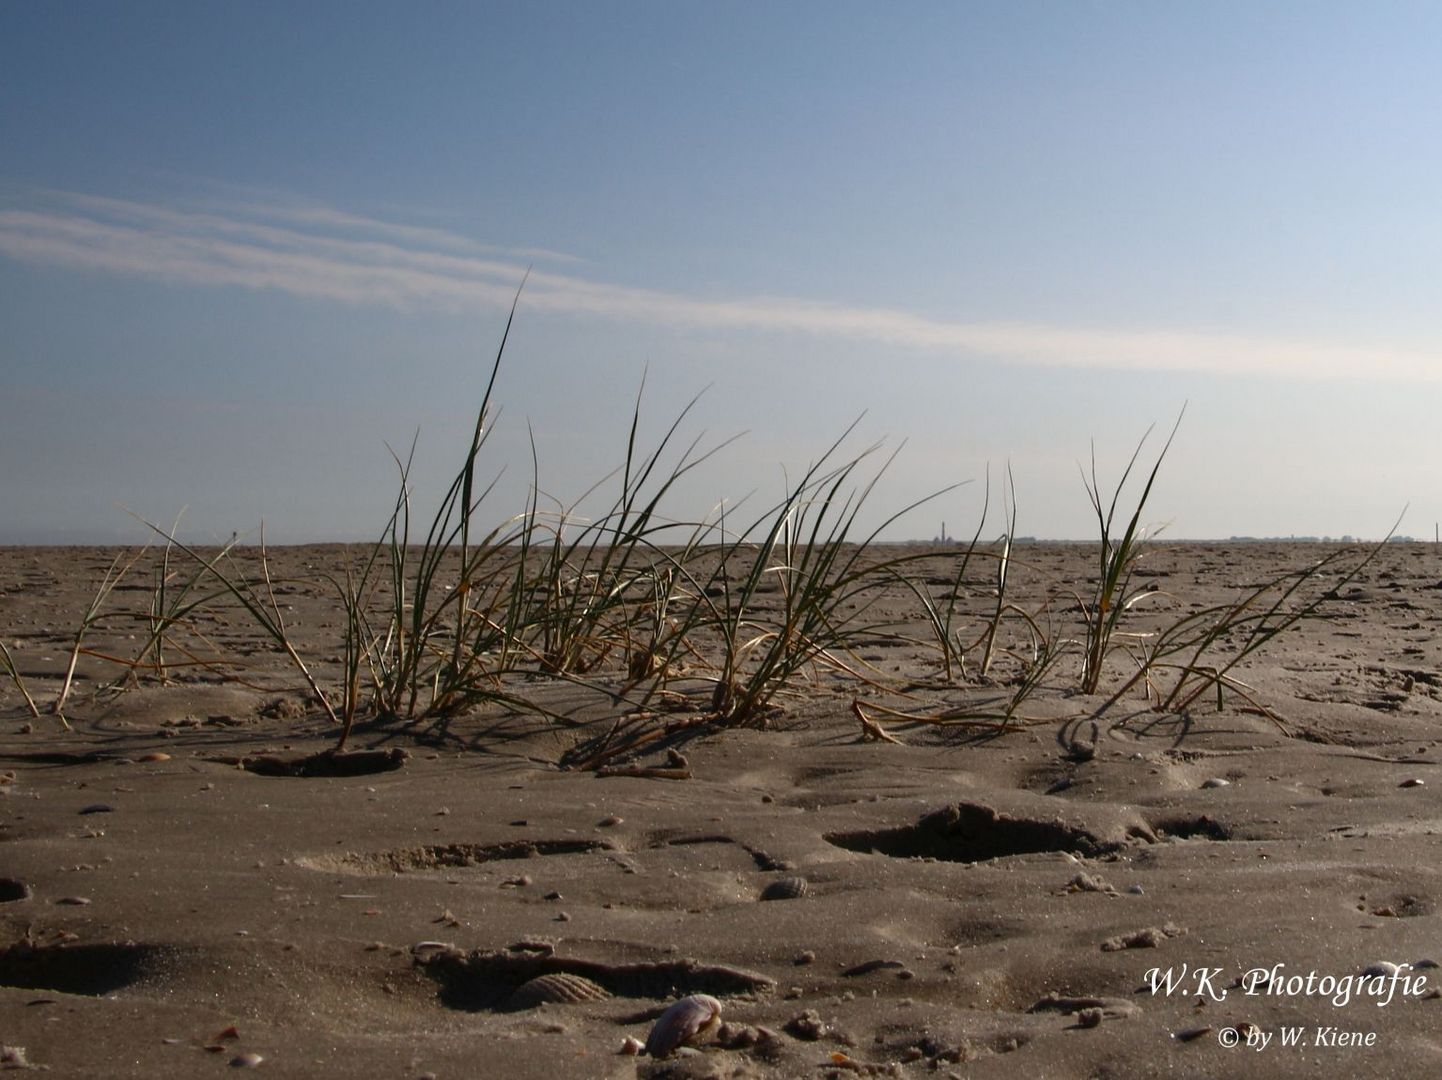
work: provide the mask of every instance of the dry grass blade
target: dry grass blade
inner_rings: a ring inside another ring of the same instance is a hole
[[[1129,592],[1132,571],[1140,555],[1144,537],[1140,525],[1141,517],[1161,465],[1171,445],[1185,413],[1184,406],[1152,468],[1124,532],[1118,537],[1113,535],[1113,524],[1120,495],[1139,457],[1147,436],[1143,436],[1124,471],[1107,508],[1103,509],[1101,489],[1096,473],[1095,453],[1093,448],[1091,478],[1083,478],[1100,529],[1100,566],[1091,604],[1082,606],[1085,629],[1084,662],[1081,690],[1089,695],[1097,692],[1106,658],[1111,650],[1115,633],[1124,612],[1144,597]]]
[[[150,636],[137,655],[137,663],[143,663],[148,654],[152,657],[150,664],[157,677],[164,681],[166,677],[165,646],[168,629],[177,622],[179,606],[183,605],[185,589],[179,597],[169,597],[167,593],[171,580],[170,562],[173,546],[167,539],[162,555],[161,566],[156,570],[149,614]],[[183,507],[172,523],[170,531],[171,536],[178,530],[181,518],[185,512]]]
[[[964,588],[966,572],[977,550],[988,515],[990,494],[990,471],[988,466],[986,475],[982,511],[976,530],[957,564],[956,572],[950,584],[944,612],[939,608],[925,586],[908,575],[897,572],[893,578],[911,593],[920,604],[928,627],[934,637],[941,656],[944,678],[947,683],[966,678],[966,655],[969,649],[962,644],[955,630],[957,604]]]
[[[996,604],[994,613],[986,632],[980,670],[983,679],[989,674],[998,629],[1008,605],[1006,600],[1007,582],[1012,543],[1015,534],[1016,514],[1015,486],[1009,462],[1006,473],[1008,487],[1004,495],[1004,514],[1006,529],[1001,541],[1002,547],[997,563]]]
[[[892,514],[860,541],[851,541],[858,513],[895,457],[895,451],[865,485],[847,490],[857,470],[875,446],[835,467],[826,466],[855,426],[853,422],[780,501],[721,553],[712,584],[702,590],[700,603],[721,640],[722,654],[711,707],[718,719],[729,724],[757,723],[775,698],[802,670],[851,650],[851,641],[888,625],[863,622],[877,589],[893,577],[895,568],[919,556],[876,559],[871,550],[878,535],[906,513],[945,492],[932,493]],[[733,558],[747,555],[746,535],[764,530],[764,538],[750,550],[747,570],[733,593],[728,572]],[[774,584],[781,596],[781,610],[774,618],[756,610],[763,583]],[[720,606],[710,599],[719,593]]]
[[[734,440],[729,440],[699,452],[700,436],[687,445],[665,472],[659,468],[680,427],[700,399],[698,394],[675,417],[653,450],[642,456],[637,447],[644,379],[633,409],[623,466],[591,488],[567,508],[558,503],[553,525],[539,523],[536,508],[539,490],[538,467],[532,441],[533,473],[537,475],[532,497],[529,532],[548,532],[550,538],[532,596],[540,601],[526,619],[537,635],[536,647],[547,670],[557,673],[586,673],[615,653],[624,653],[628,670],[649,674],[660,661],[668,609],[675,595],[676,577],[659,553],[662,539],[671,532],[690,529],[691,535],[680,558],[683,562],[694,549],[706,527],[666,521],[659,512],[663,501],[680,479]],[[616,474],[621,478],[620,492],[608,510],[593,521],[583,519],[576,508]],[[637,637],[650,640],[637,651]]]
[[[472,536],[472,520],[496,484],[495,478],[478,494],[475,480],[479,456],[491,433],[491,400],[521,293],[518,287],[483,394],[466,457],[436,511],[418,551],[411,549],[409,479],[415,444],[404,461],[392,451],[400,474],[399,491],[392,514],[358,576],[336,583],[347,609],[341,744],[349,737],[359,705],[359,675],[362,665],[370,670],[377,713],[403,720],[448,716],[482,700],[503,698],[497,683],[507,667],[516,634],[515,621],[530,536],[528,530],[515,530],[516,518],[498,525],[478,539]],[[386,554],[390,580],[389,603],[382,630],[375,630],[366,615],[372,574]],[[458,553],[454,587],[445,583],[442,568]]]
[[[141,548],[126,558],[125,552],[117,553],[87,607],[78,626],[61,688],[51,707],[52,714],[58,717],[66,730],[71,729],[63,710],[72,689],[77,664],[83,649],[83,641],[87,633],[102,617],[102,610],[111,593],[147,549]]]
[[[192,616],[228,594],[223,586],[204,591],[201,587],[210,575],[203,569],[187,577],[171,568],[175,545],[171,538],[179,527],[180,513],[169,530],[159,566],[156,570],[148,610],[139,617],[148,628],[148,635],[130,661],[103,657],[125,667],[126,671],[110,684],[110,689],[118,691],[128,682],[134,683],[138,671],[147,671],[163,682],[167,681],[173,667],[198,667],[219,671],[230,665],[218,658],[218,651],[195,627]],[[182,629],[208,646],[212,655],[208,658],[199,656],[176,636],[176,631]],[[185,658],[179,662],[167,659],[167,649],[172,649]],[[221,550],[227,553],[235,544],[234,540]]]
[[[260,552],[261,578],[266,590],[264,598],[245,574],[236,572],[232,558],[232,545],[226,545],[215,557],[208,557],[197,549],[183,542],[160,526],[132,513],[134,517],[189,557],[200,567],[203,574],[213,576],[223,590],[237,601],[261,629],[281,650],[304,679],[314,698],[335,724],[340,724],[329,698],[321,688],[289,638],[279,606],[274,595],[262,526]]]
[[[25,682],[4,642],[0,640],[0,667],[11,680],[24,699],[31,714],[38,719],[41,713],[29,692]]]
[[[1189,710],[1208,689],[1216,691],[1218,710],[1223,707],[1223,690],[1230,690],[1285,731],[1287,727],[1275,713],[1255,700],[1252,689],[1232,674],[1235,667],[1304,619],[1319,617],[1323,605],[1337,595],[1337,590],[1357,577],[1385,548],[1401,519],[1385,537],[1327,588],[1304,596],[1308,585],[1320,585],[1320,578],[1350,553],[1347,549],[1337,550],[1308,566],[1281,575],[1250,589],[1232,602],[1189,613],[1161,631],[1137,659],[1137,671],[1120,686],[1096,712],[1101,715],[1141,682],[1158,711],[1180,713]],[[1209,654],[1224,644],[1232,650],[1225,661],[1208,661]],[[1164,672],[1173,679],[1169,690],[1158,687]]]
[[[1017,718],[1009,703],[1000,709],[996,707],[1009,699],[997,698],[989,702],[931,713],[913,713],[895,709],[873,702],[862,703],[859,699],[853,699],[852,711],[862,725],[864,738],[870,739],[883,738],[887,741],[899,742],[880,727],[882,721],[938,727],[984,730],[1001,733],[1016,727],[1053,722],[1045,719]]]

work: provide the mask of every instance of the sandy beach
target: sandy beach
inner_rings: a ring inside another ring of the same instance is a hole
[[[643,715],[628,714],[627,672],[602,665],[574,680],[538,678],[517,688],[567,722],[493,704],[418,723],[360,715],[344,760],[323,757],[338,734],[283,654],[243,613],[220,601],[196,614],[193,628],[229,667],[174,665],[105,693],[145,635],[140,618],[105,618],[86,637],[62,720],[49,711],[62,686],[77,628],[116,551],[84,548],[0,548],[0,633],[40,717],[7,678],[0,694],[0,1037],[7,1063],[74,1077],[209,1076],[248,1066],[281,1077],[1016,1077],[1423,1076],[1442,1069],[1437,790],[1442,687],[1442,555],[1433,544],[1391,544],[1307,618],[1232,669],[1240,689],[1201,694],[1184,712],[1158,711],[1144,681],[1098,712],[1136,668],[1125,647],[1112,654],[1097,694],[1082,694],[1066,660],[1019,704],[1007,727],[922,723],[1015,692],[1008,667],[945,673],[912,594],[899,585],[876,603],[894,631],[871,633],[841,671],[824,664],[797,674],[754,724],[707,723],[707,669],[697,656]],[[1138,605],[1124,628],[1140,637],[1330,553],[1319,544],[1158,544],[1137,566],[1158,595]],[[325,545],[270,552],[288,632],[323,688],[340,682],[342,610],[324,577],[350,556]],[[1082,544],[1017,546],[1007,595],[1064,640],[1067,594],[1087,594],[1097,548]],[[662,1060],[629,1052],[670,1002],[694,993],[720,1000],[724,1025],[709,1041]],[[149,562],[137,565],[108,597],[104,612],[144,611],[154,588]],[[972,571],[958,594],[973,626],[995,602],[990,564]],[[915,567],[936,596],[956,572],[957,551],[935,548]],[[595,755],[619,731],[663,733],[625,754]],[[1003,623],[1007,656],[1025,653],[1026,623]],[[1366,555],[1360,548],[1309,584],[1323,589]]]

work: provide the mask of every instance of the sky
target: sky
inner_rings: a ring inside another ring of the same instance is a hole
[[[1305,2],[603,2],[451,3],[0,0],[0,543],[133,542],[178,516],[191,540],[265,536],[270,543],[375,540],[398,494],[396,462],[414,442],[413,511],[426,520],[464,455],[513,299],[520,297],[498,375],[480,473],[499,478],[479,516],[495,522],[523,510],[535,485],[543,506],[585,517],[614,499],[638,393],[641,446],[653,447],[699,393],[666,454],[717,447],[661,504],[678,521],[757,516],[850,428],[833,461],[863,455],[859,482],[886,466],[859,519],[865,529],[928,497],[885,529],[886,539],[972,534],[991,478],[986,535],[1001,533],[1001,476],[1012,473],[1018,535],[1087,540],[1097,532],[1082,473],[1093,468],[1108,497],[1141,439],[1143,474],[1182,415],[1143,516],[1164,537],[1384,535],[1405,510],[1400,532],[1430,538],[1442,509],[1435,436],[1442,397],[1442,217],[1436,210],[1442,163],[1442,5]]]

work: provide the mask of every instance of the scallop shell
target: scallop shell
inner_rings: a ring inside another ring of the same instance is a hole
[[[659,1017],[649,1033],[645,1046],[645,1053],[655,1058],[667,1057],[683,1045],[692,1044],[705,1040],[720,1026],[721,1004],[716,998],[701,993],[680,999],[672,1005]]]
[[[765,901],[795,899],[803,897],[808,889],[808,882],[804,877],[794,876],[789,876],[774,880],[765,886],[760,895],[760,900]]]
[[[594,982],[581,976],[562,972],[539,975],[523,984],[512,993],[507,1002],[507,1006],[512,1009],[529,1009],[544,1004],[573,1004],[607,999],[612,996],[606,989]]]

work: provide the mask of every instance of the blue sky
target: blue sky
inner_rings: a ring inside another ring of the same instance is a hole
[[[1095,447],[1103,481],[1116,477],[1144,430],[1188,410],[1147,512],[1175,538],[1252,534],[1381,535],[1410,503],[1401,531],[1430,536],[1442,507],[1432,436],[1442,395],[1442,219],[1436,212],[1442,9],[1433,4],[1217,3],[525,3],[0,3],[0,368],[5,385],[3,542],[81,542],[138,536],[121,505],[158,521],[186,509],[186,533],[204,539],[265,526],[271,542],[371,538],[395,496],[390,454],[418,433],[416,506],[426,510],[462,451],[515,287],[531,267],[497,392],[503,406],[486,465],[506,471],[489,512],[521,510],[530,478],[529,428],[536,435],[543,490],[567,504],[622,460],[630,406],[645,371],[647,431],[654,437],[705,387],[685,431],[713,442],[746,433],[690,477],[670,508],[682,519],[749,495],[758,509],[863,412],[850,448],[906,443],[872,500],[878,517],[953,483],[972,481],[901,520],[892,537],[969,532],[979,515],[983,476],[1012,463],[1022,534],[1084,539],[1093,529],[1078,467]]]

